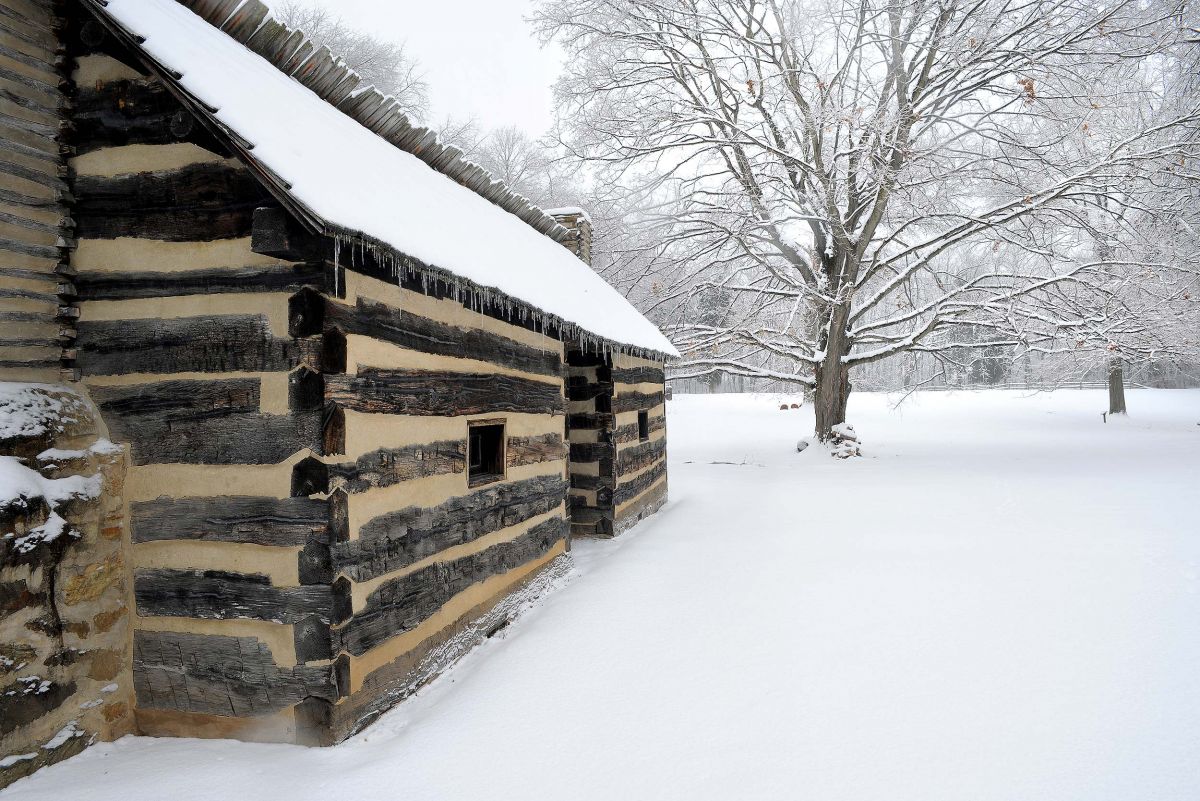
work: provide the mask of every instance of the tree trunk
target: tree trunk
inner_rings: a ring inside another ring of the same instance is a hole
[[[1127,410],[1124,391],[1122,360],[1118,357],[1113,357],[1109,363],[1108,383],[1109,405],[1108,414],[1125,414]]]
[[[849,352],[849,342],[846,331],[849,309],[840,304],[832,309],[825,350],[825,357],[817,366],[815,373],[815,385],[813,389],[813,403],[815,415],[815,435],[819,441],[825,442],[830,439],[832,426],[845,422],[848,398],[851,390],[849,379],[849,369],[841,358]]]

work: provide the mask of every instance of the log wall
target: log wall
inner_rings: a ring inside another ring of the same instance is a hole
[[[656,511],[665,503],[667,496],[666,454],[667,441],[664,372],[664,364],[617,353],[612,369],[613,389],[613,439],[615,448],[614,533],[620,533]],[[639,438],[638,412],[646,411],[648,422],[648,437],[644,440]]]
[[[350,692],[328,711],[335,738],[353,732],[436,673],[447,660],[486,633],[470,625],[565,550],[567,477],[561,341],[468,310],[451,298],[438,299],[349,270],[345,272],[340,297],[323,296],[321,312],[304,314],[308,321],[318,320],[322,338],[344,353],[328,360],[345,366],[342,374],[325,374],[325,399],[341,420],[337,440],[318,464],[312,461],[300,469],[317,497],[326,491],[337,511],[330,565],[336,602],[332,649]],[[505,430],[504,476],[499,480],[472,487],[468,476],[468,427],[471,420],[503,421]]]
[[[137,728],[142,734],[234,737],[259,740],[322,741],[328,736],[303,710],[336,700],[339,691],[329,646],[333,601],[328,562],[329,502],[292,495],[293,465],[322,451],[325,425],[320,340],[289,335],[289,302],[304,286],[319,292],[327,281],[323,262],[259,255],[252,246],[254,211],[275,202],[251,175],[137,60],[79,10],[68,36],[76,98],[70,167],[78,238],[72,261],[80,304],[77,347],[82,381],[103,417],[109,438],[129,446],[130,465],[124,495],[130,521],[132,656]]]
[[[65,24],[63,3],[58,0],[0,0],[0,380],[53,382],[72,377],[75,308],[70,255],[74,237],[66,157],[70,153],[66,138],[70,100],[63,87],[67,67],[59,35]]]

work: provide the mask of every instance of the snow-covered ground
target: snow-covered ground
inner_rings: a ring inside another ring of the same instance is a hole
[[[328,750],[215,741],[130,738],[94,749],[0,792],[3,801],[85,798],[95,801],[464,799],[621,799],[803,799],[807,801],[1195,801],[1200,788],[1200,391],[1130,391],[1131,418],[1103,424],[1100,392],[922,394],[893,411],[884,395],[855,395],[850,415],[864,441],[865,457],[840,463],[815,447],[797,454],[794,443],[812,428],[810,410],[780,412],[778,396],[678,397],[669,411],[671,503],[656,517],[615,542],[575,544],[576,576],[427,690],[348,743]]]

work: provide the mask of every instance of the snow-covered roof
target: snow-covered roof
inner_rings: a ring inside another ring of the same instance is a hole
[[[210,120],[244,142],[240,150],[330,232],[359,235],[547,315],[551,322],[572,325],[613,345],[677,357],[673,345],[618,292],[553,238],[533,227],[539,222],[526,214],[527,222],[485,198],[485,193],[466,187],[374,132],[285,72],[287,58],[278,66],[245,45],[271,26],[272,39],[282,39],[280,26],[268,17],[230,17],[223,31],[175,0],[90,0],[94,9],[134,38],[142,52],[166,71],[173,83],[204,108]],[[362,92],[349,91],[339,105],[353,107]],[[213,0],[188,0],[195,7],[223,5]],[[449,159],[457,159],[457,150],[443,149]],[[417,147],[440,145],[418,141]],[[327,59],[344,74],[345,67]]]

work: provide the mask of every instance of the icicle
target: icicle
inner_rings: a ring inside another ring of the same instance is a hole
[[[339,278],[340,268],[340,254],[341,238],[338,236],[334,236],[334,268],[333,272],[334,282],[334,297],[340,297],[340,282]]]

